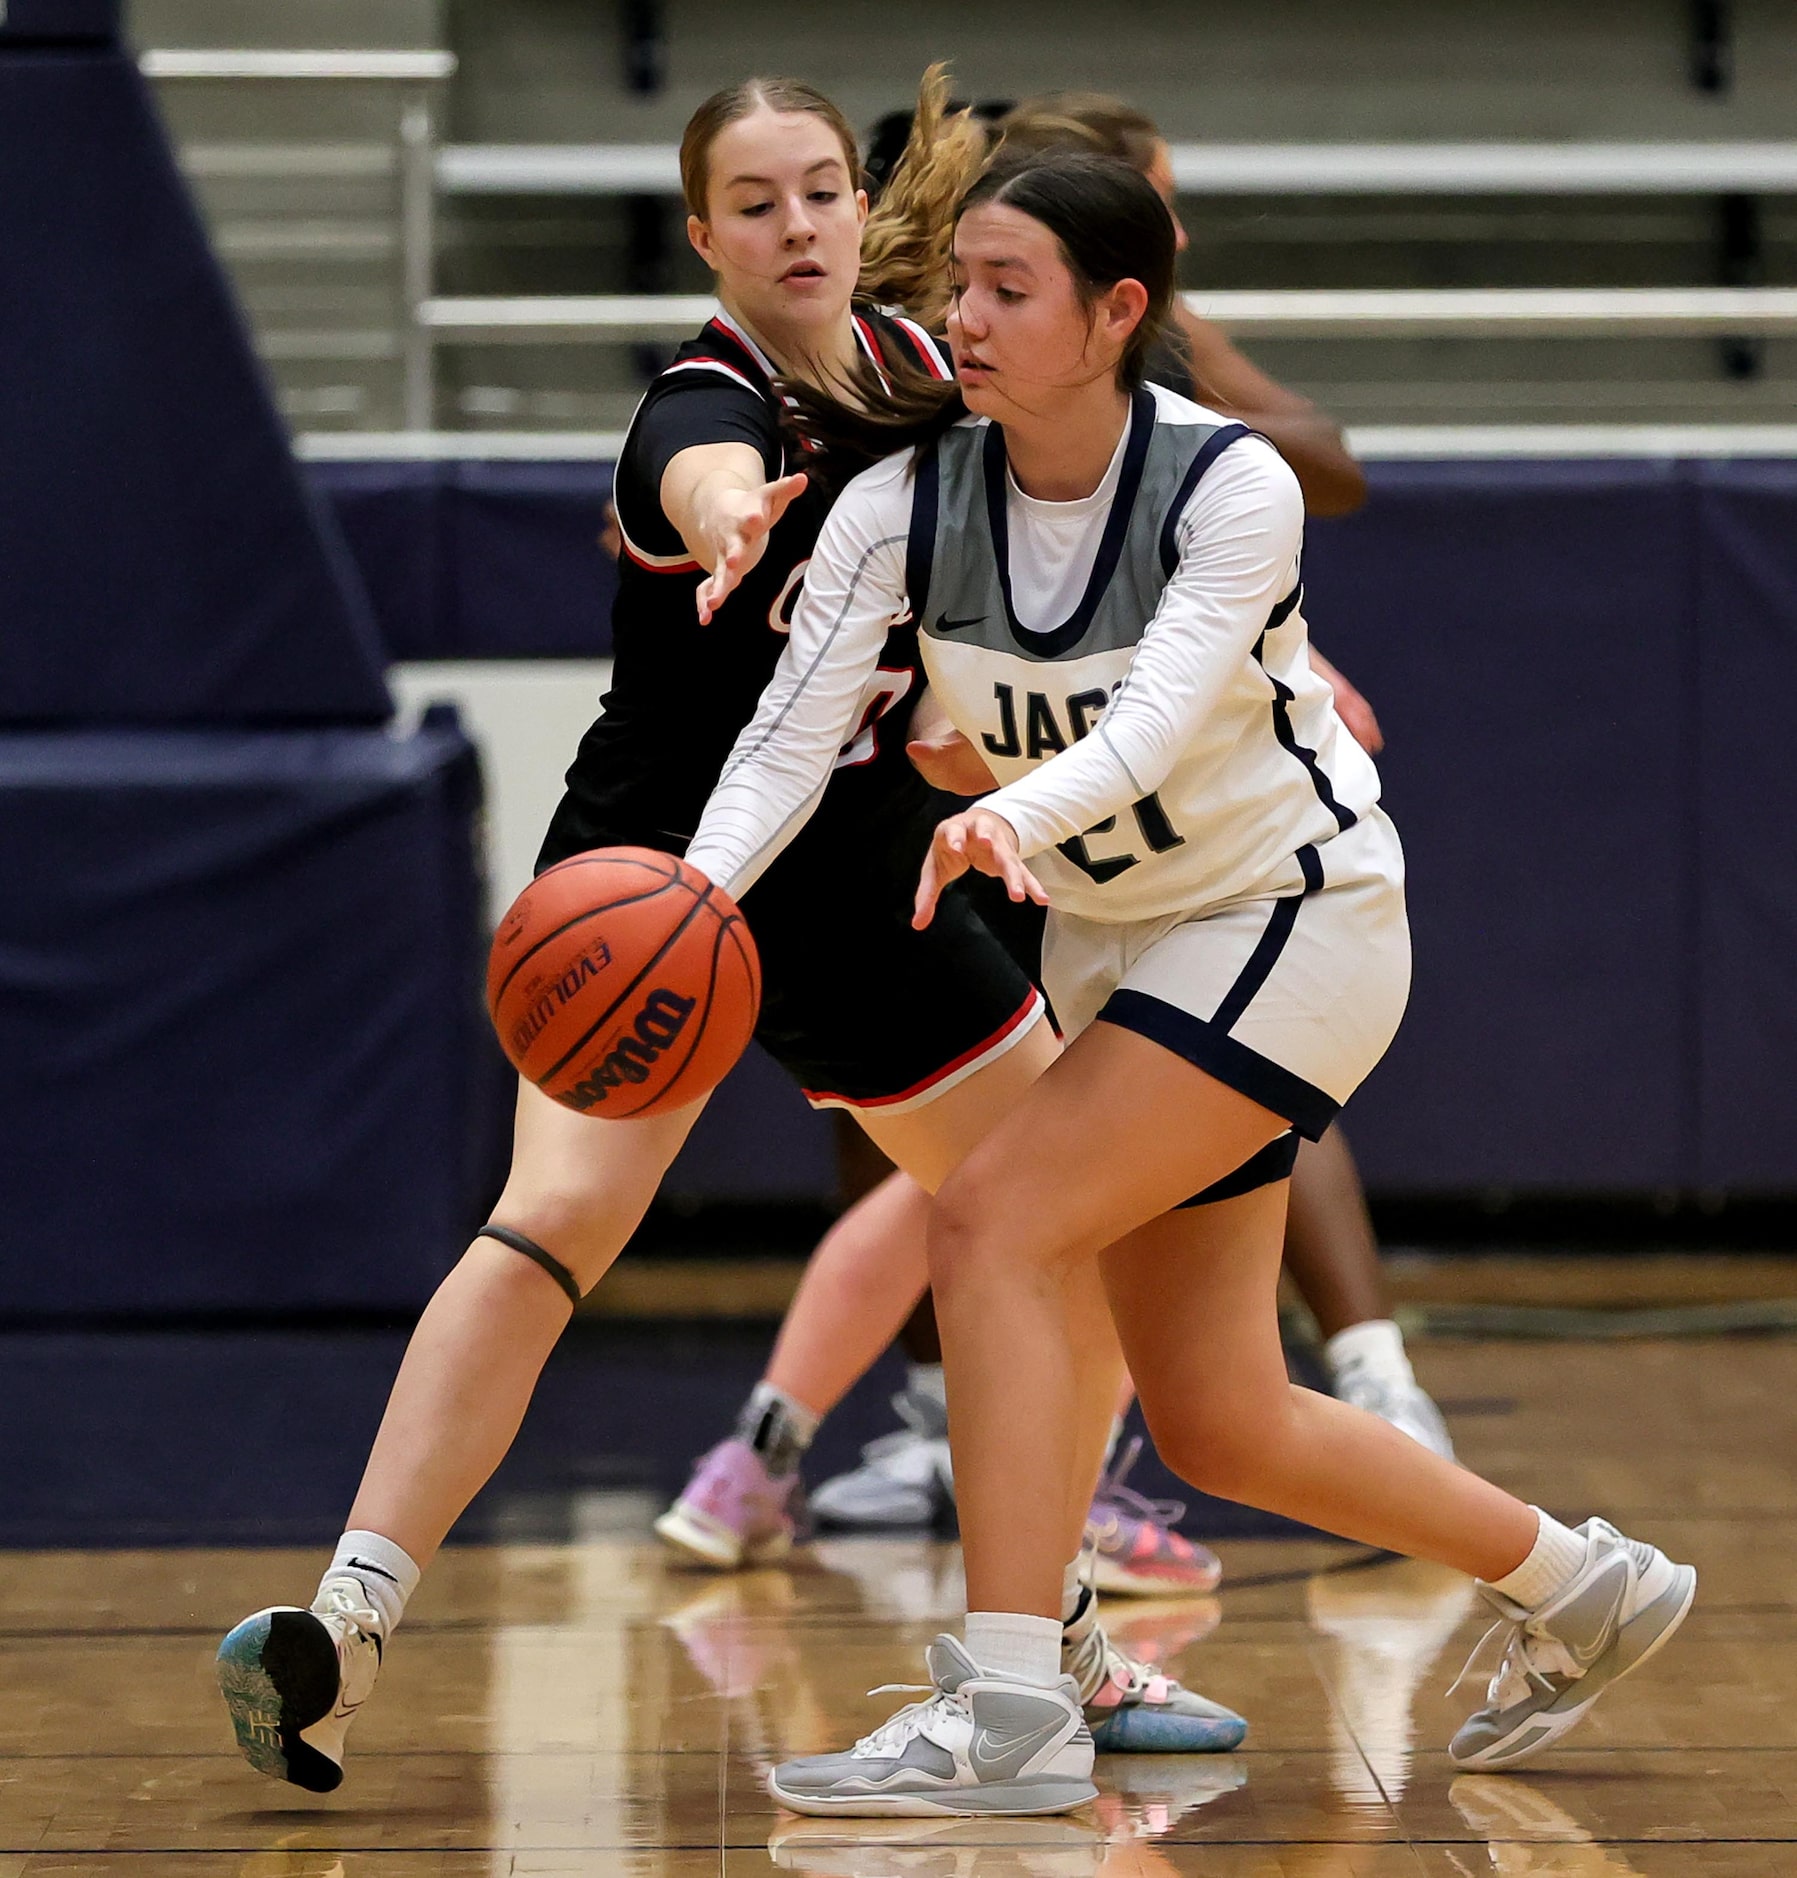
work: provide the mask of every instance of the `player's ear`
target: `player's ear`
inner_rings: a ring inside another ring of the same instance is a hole
[[[711,236],[708,224],[698,216],[689,213],[686,224],[686,233],[690,244],[705,264],[715,272],[716,265],[713,259]]]
[[[1131,277],[1115,283],[1107,297],[1106,322],[1111,338],[1123,344],[1145,316],[1149,305],[1148,291],[1142,283]]]
[[[858,222],[864,228],[870,212],[870,207],[868,195],[864,189],[856,189],[855,194]]]

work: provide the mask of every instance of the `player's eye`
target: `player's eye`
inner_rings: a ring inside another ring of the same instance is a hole
[[[738,212],[749,217],[758,217],[763,216],[770,212],[774,206],[771,201],[763,201],[743,206]]]
[[[825,203],[833,202],[838,199],[840,192],[833,190],[812,191],[810,199],[816,202]]]
[[[997,287],[993,296],[1003,305],[1019,305],[1026,297],[1022,292],[1010,287]]]

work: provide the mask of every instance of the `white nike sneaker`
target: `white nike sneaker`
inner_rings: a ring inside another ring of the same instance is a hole
[[[255,1770],[314,1792],[329,1792],[341,1785],[345,1732],[374,1686],[382,1658],[381,1620],[353,1577],[328,1579],[312,1610],[275,1606],[243,1620],[224,1639],[217,1654],[217,1675],[241,1752]]]
[[[1440,1409],[1417,1382],[1405,1360],[1401,1374],[1373,1364],[1350,1359],[1335,1368],[1331,1378],[1331,1391],[1337,1399],[1383,1419],[1437,1455],[1451,1461],[1456,1458],[1453,1444]]]
[[[808,1503],[812,1519],[817,1525],[852,1530],[902,1530],[933,1526],[943,1521],[954,1505],[952,1467],[943,1405],[923,1393],[905,1389],[892,1397],[892,1407],[906,1426],[863,1446],[860,1466],[827,1480],[810,1493]]]
[[[773,1798],[795,1812],[816,1816],[889,1817],[893,1816],[1054,1814],[1071,1811],[1097,1797],[1091,1778],[1094,1750],[1071,1677],[1049,1688],[981,1670],[957,1639],[941,1635],[925,1652],[931,1683],[888,1687],[929,1689],[928,1699],[908,1705],[846,1752],[795,1759],[776,1767],[767,1784]]]
[[[1476,1590],[1499,1615],[1454,1683],[1456,1688],[1492,1636],[1503,1637],[1501,1661],[1489,1684],[1487,1705],[1473,1714],[1454,1735],[1448,1753],[1458,1768],[1483,1769],[1515,1766],[1541,1752],[1576,1724],[1604,1690],[1650,1658],[1672,1637],[1690,1610],[1696,1587],[1695,1568],[1674,1563],[1655,1547],[1629,1539],[1602,1519],[1592,1517],[1577,1529],[1587,1541],[1586,1561],[1560,1593],[1532,1612],[1481,1582]]]

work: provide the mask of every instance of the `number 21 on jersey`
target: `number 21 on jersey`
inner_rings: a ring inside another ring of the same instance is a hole
[[[1017,697],[1013,687],[1000,682],[994,686],[1000,727],[983,735],[982,742],[991,755],[1040,761],[1085,738],[1109,701],[1109,694],[1100,688],[1084,691],[1065,698],[1065,730],[1048,694],[1031,690],[1024,693],[1024,715],[1020,734]],[[1111,816],[1080,835],[1057,844],[1060,853],[1101,885],[1135,866],[1142,857],[1131,850],[1095,858],[1088,848],[1087,839],[1112,832],[1117,820]],[[1184,845],[1184,839],[1173,827],[1157,795],[1151,792],[1132,804],[1132,813],[1143,844],[1150,854],[1159,854]]]

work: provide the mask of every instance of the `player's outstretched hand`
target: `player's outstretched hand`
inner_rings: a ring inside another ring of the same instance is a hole
[[[698,621],[707,626],[723,601],[762,557],[769,534],[792,501],[805,489],[807,478],[802,471],[748,490],[733,488],[720,490],[709,505],[703,530],[713,550],[712,571],[696,590]]]
[[[1377,756],[1384,748],[1384,738],[1373,708],[1363,695],[1328,661],[1312,647],[1310,657],[1313,669],[1329,683],[1334,694],[1335,709],[1344,726],[1369,755]]]
[[[1020,858],[1016,833],[1010,824],[996,812],[976,807],[939,823],[923,867],[915,903],[913,926],[920,930],[929,926],[942,892],[953,880],[972,869],[1002,879],[1012,901],[1048,905],[1046,892]]]

